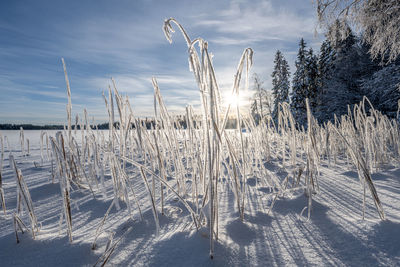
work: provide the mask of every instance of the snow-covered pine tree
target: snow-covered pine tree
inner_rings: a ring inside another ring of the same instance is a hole
[[[326,87],[332,77],[334,71],[335,51],[332,47],[329,40],[324,40],[320,48],[320,52],[318,57],[318,61],[317,92],[317,101],[315,114],[317,119],[320,121],[324,121],[328,119],[327,114],[323,111],[325,110],[324,106],[328,105],[326,97],[327,90]]]
[[[306,121],[306,110],[305,99],[307,96],[307,84],[306,80],[307,75],[306,66],[307,62],[306,61],[306,43],[302,37],[299,44],[299,48],[296,61],[295,60],[295,65],[296,69],[293,77],[292,84],[291,101],[290,106],[295,119],[300,125],[304,124]]]
[[[274,99],[274,108],[272,114],[274,120],[277,120],[278,114],[279,103],[285,102],[289,102],[289,90],[290,84],[289,80],[290,74],[289,67],[288,63],[279,50],[278,49],[275,56],[274,65],[274,70],[272,74],[272,92]]]
[[[349,23],[363,32],[362,38],[366,43],[370,44],[369,51],[373,58],[380,58],[384,61],[389,62],[393,62],[400,54],[400,39],[398,36],[400,29],[400,9],[399,0],[316,0],[316,7],[319,21],[323,27],[336,27],[341,39],[345,39],[348,33],[347,28]],[[328,35],[330,40],[335,39],[339,35]]]
[[[318,78],[324,81],[323,90],[322,88],[323,93],[318,95],[318,103],[319,101],[318,112],[320,121],[323,121],[327,119],[333,119],[333,114],[340,115],[347,113],[347,106],[354,104],[360,101],[362,97],[362,93],[359,84],[359,80],[364,72],[365,66],[362,59],[366,55],[361,55],[359,41],[353,34],[349,26],[347,29],[348,33],[345,39],[336,38],[330,44],[332,47],[335,56],[332,62],[332,67],[334,71],[327,72],[325,77],[322,76]],[[333,32],[339,28],[337,27],[332,27]],[[335,34],[341,34],[340,32]],[[336,33],[330,33],[331,35]]]
[[[363,90],[369,94],[367,95],[374,106],[374,107],[383,113],[391,117],[397,117],[398,103],[400,99],[400,65],[392,64],[386,66],[380,70],[376,71],[372,76],[367,78],[363,80],[362,84]]]
[[[311,47],[306,55],[306,76],[307,92],[307,96],[305,96],[309,99],[311,108],[314,112],[317,104],[317,92],[318,88],[317,84],[318,80],[318,59],[316,55],[315,56]]]

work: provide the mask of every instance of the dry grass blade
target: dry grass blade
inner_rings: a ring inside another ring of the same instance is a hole
[[[106,220],[111,210],[114,205],[114,200],[113,200],[110,205],[105,214],[103,218],[100,222],[98,227],[96,229],[95,234],[95,238],[90,249],[95,250],[97,246],[96,243],[96,242],[98,238],[102,232],[103,227]]]
[[[68,130],[68,135],[69,141],[71,141],[72,133],[71,134],[72,128],[72,111],[71,96],[71,92],[70,85],[67,72],[66,65],[64,59],[65,58],[62,58],[63,70],[64,70],[65,80],[67,88],[67,95],[68,99],[67,110]]]
[[[146,188],[148,192],[149,196],[152,206],[152,210],[156,226],[156,233],[158,234],[160,229],[159,222],[159,220],[155,202],[155,196],[153,195],[149,185],[147,177],[143,169],[143,167],[140,167],[140,172],[145,184]]]
[[[28,228],[26,226],[16,213],[14,213],[13,216],[13,222],[14,228],[16,239],[16,243],[19,243],[20,241],[18,235],[18,228],[23,234],[24,232],[24,228],[27,232],[28,230]]]
[[[129,228],[122,233],[118,240],[117,240],[113,243],[112,244],[113,238],[113,237],[115,233],[112,233],[108,243],[107,243],[105,251],[99,258],[93,266],[95,267],[96,266],[100,263],[101,263],[101,267],[105,266],[106,264],[109,260],[114,251],[117,246],[122,240],[123,239],[125,234],[131,229]]]

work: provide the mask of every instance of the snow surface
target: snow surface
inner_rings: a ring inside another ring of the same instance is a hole
[[[131,178],[143,209],[145,220],[141,221],[137,209],[133,220],[129,218],[126,206],[122,203],[119,211],[113,208],[105,224],[106,234],[100,235],[97,250],[90,250],[95,231],[112,201],[112,182],[108,172],[106,177],[107,199],[103,199],[100,191],[96,191],[96,199],[87,191],[72,191],[72,216],[73,242],[69,243],[65,227],[59,228],[59,221],[62,208],[62,201],[59,184],[51,181],[50,163],[46,161],[42,167],[35,167],[33,161],[40,162],[40,131],[25,131],[25,138],[30,138],[30,156],[22,156],[18,142],[20,131],[1,131],[9,140],[18,165],[28,186],[41,228],[34,241],[30,233],[20,234],[20,244],[16,243],[12,219],[12,214],[16,207],[16,182],[8,160],[9,150],[6,146],[3,174],[3,188],[5,192],[7,215],[0,211],[0,266],[92,266],[103,253],[110,233],[115,232],[114,241],[122,237],[107,265],[114,266],[294,266],[400,266],[400,164],[388,165],[381,171],[372,175],[386,214],[385,222],[379,219],[372,200],[368,194],[367,200],[366,219],[362,220],[362,193],[356,172],[345,161],[330,167],[324,161],[321,167],[322,175],[319,179],[321,192],[314,196],[311,220],[299,215],[308,202],[302,191],[278,199],[271,213],[267,214],[271,200],[265,197],[266,188],[260,187],[254,178],[248,180],[248,197],[244,223],[240,220],[234,205],[234,195],[223,180],[219,189],[219,239],[216,243],[214,259],[209,259],[209,241],[207,227],[197,232],[192,226],[190,215],[182,204],[172,197],[166,200],[166,215],[160,215],[161,232],[157,236],[148,197],[138,172]],[[288,174],[277,159],[266,164],[270,171],[283,178]],[[47,131],[54,136],[55,132]]]

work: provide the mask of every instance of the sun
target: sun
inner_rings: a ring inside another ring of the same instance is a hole
[[[226,107],[226,108],[230,105],[231,108],[233,108],[237,106],[237,104],[240,108],[244,108],[248,106],[249,106],[250,99],[249,94],[247,94],[244,92],[240,92],[239,95],[233,94],[231,92],[227,92],[227,93],[222,94],[222,106]]]
[[[240,96],[238,96],[235,94],[228,94],[224,96],[223,101],[224,105],[226,106],[231,105],[231,107],[235,107],[236,105],[240,104]]]

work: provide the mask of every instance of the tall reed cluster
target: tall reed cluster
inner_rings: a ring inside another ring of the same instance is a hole
[[[155,123],[149,129],[133,114],[128,97],[121,96],[113,79],[107,95],[103,94],[109,117],[109,128],[108,137],[89,127],[86,110],[81,125],[82,140],[79,146],[72,135],[70,99],[67,108],[68,118],[67,141],[63,141],[61,132],[52,142],[59,177],[65,202],[64,217],[69,219],[68,206],[68,188],[72,185],[85,188],[95,196],[97,191],[106,199],[105,174],[110,174],[113,188],[113,201],[96,231],[93,248],[112,207],[120,209],[120,201],[125,202],[128,217],[132,218],[135,208],[142,217],[142,204],[138,200],[132,184],[141,183],[146,190],[158,233],[160,225],[159,217],[164,215],[167,202],[172,197],[179,199],[190,213],[194,228],[209,227],[210,257],[214,256],[214,241],[218,239],[218,208],[222,178],[226,178],[226,182],[234,194],[237,216],[244,221],[248,196],[247,181],[249,177],[256,177],[257,185],[269,188],[267,194],[271,211],[278,196],[283,196],[302,189],[308,198],[306,208],[309,219],[312,212],[312,196],[319,193],[319,164],[325,159],[337,161],[341,158],[351,158],[360,175],[361,189],[366,199],[365,186],[369,188],[380,218],[384,219],[383,209],[370,175],[371,169],[379,167],[379,159],[385,158],[385,162],[399,153],[397,124],[370,107],[365,109],[365,101],[355,106],[353,111],[332,123],[320,125],[313,116],[307,100],[307,113],[308,123],[306,129],[297,125],[286,103],[280,103],[278,121],[274,122],[270,117],[261,118],[262,123],[257,125],[250,115],[243,113],[238,104],[230,104],[224,109],[207,42],[200,38],[192,40],[183,28],[173,17],[164,22],[164,32],[167,39],[172,43],[173,24],[180,30],[187,44],[189,64],[199,88],[201,103],[201,117],[195,116],[192,106],[186,107],[185,128],[180,124],[176,117],[170,115],[162,97],[156,78],[153,78]],[[240,58],[231,93],[238,98],[242,87],[247,91],[253,51],[247,47]],[[283,168],[291,171],[284,180],[271,173],[265,163],[273,158],[280,159]],[[235,112],[236,129],[226,130],[228,114]],[[71,95],[66,69],[63,62],[67,85],[68,99]],[[141,181],[134,178],[134,173],[140,173]],[[76,116],[76,126],[79,120]]]

